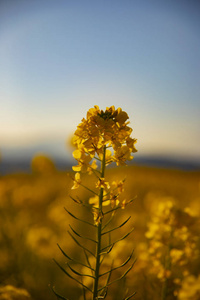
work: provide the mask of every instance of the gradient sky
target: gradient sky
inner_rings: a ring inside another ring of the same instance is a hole
[[[107,0],[96,1],[92,0],[36,0],[32,1],[22,0],[0,0],[0,121],[0,150],[6,157],[6,151],[45,144],[50,152],[54,148],[60,156],[65,154],[65,142],[84,116],[89,108],[98,105],[102,109],[112,105],[119,107],[128,112],[133,130],[133,137],[138,138],[138,154],[157,154],[200,159],[200,54],[200,1],[182,1]]]

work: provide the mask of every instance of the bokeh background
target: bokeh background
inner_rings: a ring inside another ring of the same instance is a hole
[[[98,105],[103,109],[108,106],[122,107],[129,115],[134,137],[138,138],[138,148],[141,156],[168,157],[176,160],[200,162],[199,116],[200,106],[200,38],[199,34],[200,24],[200,1],[103,1],[72,1],[36,0],[32,1],[20,0],[1,0],[0,5],[0,98],[1,104],[0,149],[3,162],[13,159],[30,159],[37,152],[43,152],[55,159],[71,160],[71,149],[67,149],[66,142],[89,108]]]
[[[113,259],[116,264],[122,264],[135,248],[133,259],[138,259],[126,280],[109,288],[108,300],[120,300],[125,298],[124,293],[136,291],[135,300],[160,300],[166,281],[169,293],[161,298],[167,300],[200,300],[200,295],[200,231],[200,138],[199,134],[200,120],[199,116],[200,106],[200,1],[170,0],[166,1],[152,0],[83,0],[0,0],[0,282],[0,300],[54,300],[55,296],[49,286],[55,286],[57,291],[66,297],[82,300],[80,288],[62,273],[51,259],[56,258],[65,268],[67,260],[56,246],[58,242],[67,254],[79,260],[85,259],[83,254],[67,233],[70,223],[81,235],[94,235],[86,226],[77,222],[62,208],[66,207],[75,215],[93,222],[93,215],[71,200],[70,196],[80,199],[87,204],[92,194],[86,189],[71,190],[74,174],[71,170],[72,160],[71,136],[89,108],[97,105],[102,109],[111,106],[120,107],[128,113],[133,131],[132,137],[138,139],[136,156],[129,166],[106,169],[106,179],[110,182],[126,178],[124,191],[120,201],[134,199],[130,208],[119,210],[111,225],[118,226],[131,215],[130,221],[118,231],[120,237],[124,235],[134,226],[134,233],[117,245],[104,261],[105,265]],[[83,183],[93,190],[97,179],[84,175]],[[115,276],[122,275],[118,269]],[[114,233],[113,239],[118,238]]]

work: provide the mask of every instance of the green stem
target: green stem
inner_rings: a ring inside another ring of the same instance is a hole
[[[96,260],[95,277],[93,295],[93,300],[97,300],[98,294],[98,290],[99,274],[100,268],[101,246],[102,228],[102,224],[101,219],[99,223],[97,226],[97,239],[96,256]],[[105,160],[106,146],[104,146],[103,153],[103,158],[101,164],[101,178],[104,178],[105,170]],[[102,211],[103,193],[104,188],[101,188],[99,194],[99,214],[102,215]]]

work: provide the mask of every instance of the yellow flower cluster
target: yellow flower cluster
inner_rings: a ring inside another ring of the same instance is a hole
[[[105,178],[99,178],[97,183],[96,186],[99,190],[101,188],[103,189],[102,202],[102,206],[106,206],[110,205],[112,209],[113,208],[118,206],[123,209],[125,208],[125,201],[127,200],[123,200],[123,201],[119,199],[120,196],[124,190],[124,181],[122,181],[122,180],[118,182],[114,181],[112,183],[113,188],[111,188],[109,183],[105,181]],[[89,198],[89,204],[93,206],[93,210],[94,220],[95,225],[99,225],[98,224],[101,220],[103,216],[102,217],[101,211],[99,214],[99,197],[100,196],[96,195],[94,196]]]
[[[129,122],[127,121],[129,117],[121,108],[116,109],[112,106],[104,111],[99,109],[97,105],[87,111],[87,117],[82,119],[82,122],[78,125],[73,138],[72,141],[74,145],[77,149],[73,153],[74,158],[78,161],[78,165],[73,167],[73,170],[77,172],[87,172],[92,169],[96,169],[96,165],[93,160],[92,165],[90,163],[96,154],[101,161],[103,156],[104,145],[106,148],[113,147],[114,153],[107,149],[106,152],[106,165],[111,163],[114,161],[118,165],[125,165],[127,160],[133,160],[133,155],[132,157],[130,153],[138,151],[135,148],[136,139],[131,138],[132,129],[128,126]]]
[[[101,206],[111,205],[112,209],[119,205],[123,210],[130,201],[123,200],[119,200],[119,196],[124,190],[124,180],[119,181],[113,181],[112,186],[106,179],[104,173],[105,167],[113,162],[118,166],[126,165],[126,161],[134,159],[130,154],[137,151],[135,148],[136,139],[130,137],[132,130],[128,125],[128,115],[120,108],[117,109],[113,106],[107,107],[105,111],[100,110],[98,106],[93,106],[95,107],[88,110],[87,115],[77,127],[72,142],[76,148],[73,153],[73,157],[77,160],[78,165],[71,167],[76,172],[72,189],[77,189],[80,185],[87,189],[89,189],[82,184],[80,173],[86,173],[90,174],[94,173],[97,178],[96,186],[95,186],[98,192],[89,190],[96,195],[89,199],[89,202],[93,207],[94,222],[97,226],[103,217]],[[101,171],[97,170],[97,161],[101,163]]]
[[[178,293],[178,300],[199,300],[200,298],[200,275],[197,277],[196,277],[192,275],[189,275],[185,277],[182,283],[182,285],[180,290]]]
[[[183,279],[183,274],[188,274],[188,270],[192,263],[193,262],[198,259],[199,255],[198,242],[199,238],[197,234],[195,234],[195,223],[197,226],[197,218],[188,214],[187,210],[179,209],[170,198],[166,198],[164,202],[160,202],[156,210],[152,212],[152,216],[151,220],[148,224],[148,229],[146,233],[146,236],[149,241],[149,249],[148,258],[152,263],[150,270],[150,273],[155,275],[159,280],[163,282],[167,279],[170,279],[176,287],[175,292],[179,290],[181,282]]]

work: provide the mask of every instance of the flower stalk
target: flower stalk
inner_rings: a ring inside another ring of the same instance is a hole
[[[65,208],[68,214],[73,218],[86,226],[92,226],[96,232],[94,238],[83,236],[71,226],[68,232],[72,239],[83,251],[85,258],[85,262],[80,262],[66,254],[64,250],[59,246],[62,253],[69,261],[67,264],[67,270],[57,262],[56,263],[65,274],[79,284],[83,290],[83,299],[94,300],[105,299],[110,285],[124,279],[128,272],[132,269],[133,265],[128,266],[121,276],[112,280],[112,273],[122,268],[128,264],[132,257],[132,252],[124,263],[116,266],[113,262],[110,266],[106,266],[106,272],[102,265],[104,265],[107,257],[113,261],[112,254],[113,247],[117,247],[118,243],[126,238],[132,233],[133,229],[130,230],[121,237],[111,242],[111,234],[126,225],[130,219],[130,217],[125,220],[118,226],[110,227],[116,213],[120,209],[124,209],[128,204],[132,203],[133,199],[128,201],[120,196],[124,190],[124,180],[108,182],[105,177],[106,166],[114,162],[118,166],[125,166],[127,160],[133,160],[131,154],[137,151],[135,148],[136,139],[131,138],[132,129],[128,126],[129,122],[127,122],[128,116],[121,108],[116,109],[112,106],[104,111],[100,110],[98,106],[95,106],[87,112],[87,117],[82,119],[82,122],[78,125],[74,135],[73,142],[76,149],[73,153],[74,158],[78,161],[78,165],[71,167],[76,173],[73,180],[74,184],[71,188],[74,190],[80,187],[83,188],[92,195],[87,202],[71,197],[77,205],[81,205],[89,210],[93,217],[93,223],[87,220],[78,217]],[[97,182],[94,189],[82,183],[81,174],[83,173],[95,176]],[[96,246],[94,251],[87,245],[92,242]],[[108,242],[102,246],[102,240],[103,236]],[[125,291],[125,299],[133,298],[134,292],[128,298]],[[63,296],[59,297],[56,291],[57,299],[65,299]],[[78,270],[69,263],[77,264]],[[101,162],[100,171],[96,162]],[[78,239],[84,239],[84,244]]]
[[[102,224],[101,219],[97,226],[97,237],[96,256],[96,260],[95,277],[93,295],[93,300],[97,299],[98,293],[98,288],[99,274],[100,266],[101,250],[101,246],[102,228]],[[105,174],[105,160],[106,146],[104,146],[103,153],[103,158],[101,164],[101,178],[104,178]],[[103,216],[102,206],[103,198],[103,193],[104,189],[102,188],[100,189],[99,198],[99,215],[102,216]]]

